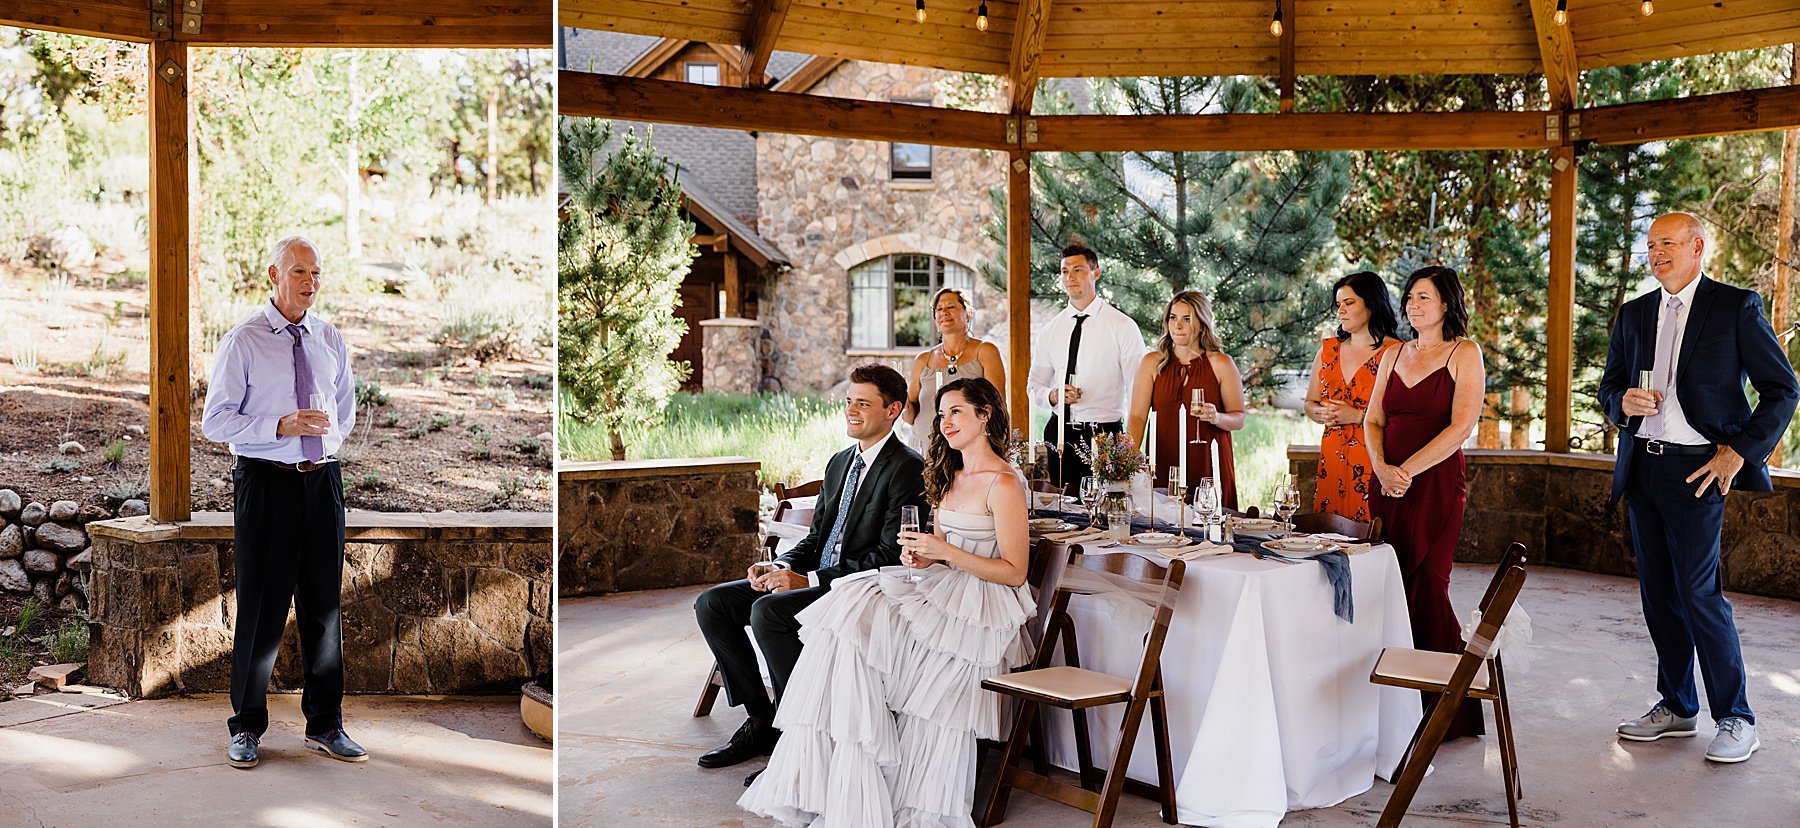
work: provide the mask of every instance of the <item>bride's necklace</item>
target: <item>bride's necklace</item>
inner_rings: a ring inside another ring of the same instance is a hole
[[[941,343],[938,350],[946,357],[948,363],[947,373],[954,375],[957,373],[959,361],[966,353],[973,341],[973,337],[966,339],[963,346],[956,355],[951,355]]]

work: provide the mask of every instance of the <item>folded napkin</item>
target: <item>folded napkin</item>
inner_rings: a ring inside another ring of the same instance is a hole
[[[1338,544],[1346,554],[1360,554],[1372,548],[1373,544],[1360,539],[1336,533],[1319,533],[1311,536],[1317,539]]]

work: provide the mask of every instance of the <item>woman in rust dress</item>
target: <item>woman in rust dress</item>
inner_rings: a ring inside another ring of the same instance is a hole
[[[1180,465],[1181,451],[1187,451],[1187,479],[1184,486],[1211,474],[1211,449],[1206,443],[1194,444],[1186,440],[1219,441],[1219,501],[1227,508],[1238,508],[1231,434],[1245,425],[1242,378],[1217,335],[1209,300],[1203,294],[1189,290],[1174,295],[1165,314],[1165,329],[1156,349],[1143,357],[1134,384],[1128,430],[1143,446],[1149,411],[1156,410],[1154,479],[1157,486],[1167,486],[1167,467]],[[1198,416],[1193,415],[1190,404],[1196,388],[1205,394]],[[1182,426],[1185,419],[1187,427],[1185,441]]]
[[[1313,512],[1332,512],[1365,523],[1370,521],[1368,498],[1373,482],[1363,427],[1381,358],[1386,351],[1400,342],[1396,337],[1398,326],[1387,286],[1376,273],[1363,271],[1340,278],[1333,287],[1338,324],[1337,336],[1325,338],[1312,366],[1312,377],[1304,409],[1308,419],[1325,426],[1321,441],[1320,457]]]
[[[1461,649],[1459,616],[1450,602],[1449,587],[1453,559],[1462,526],[1467,493],[1461,447],[1477,426],[1485,382],[1480,346],[1464,338],[1468,326],[1462,288],[1455,271],[1434,265],[1411,274],[1402,295],[1402,308],[1417,337],[1403,346],[1393,348],[1382,358],[1365,426],[1372,468],[1379,484],[1370,502],[1372,515],[1383,520],[1386,538],[1396,549],[1407,594],[1415,647],[1451,653]],[[1446,739],[1483,733],[1479,703],[1469,700],[1452,724]]]

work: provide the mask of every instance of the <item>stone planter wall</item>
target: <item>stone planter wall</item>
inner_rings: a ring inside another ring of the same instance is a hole
[[[754,320],[734,318],[720,318],[700,321],[703,334],[703,369],[702,387],[711,393],[751,394],[760,392],[763,380],[761,345],[763,334],[762,324]]]
[[[1466,450],[1469,496],[1457,561],[1493,564],[1511,541],[1523,542],[1542,564],[1635,577],[1636,571],[1623,500],[1615,509],[1607,510],[1614,461],[1610,455],[1556,454],[1534,451]],[[1775,471],[1773,493],[1733,492],[1728,495],[1721,541],[1721,558],[1726,590],[1800,600],[1800,472]],[[1317,446],[1289,446],[1290,470],[1302,478],[1303,502],[1310,503],[1318,466]]]
[[[342,605],[346,691],[357,693],[449,694],[516,691],[523,682],[550,668],[552,653],[551,515],[546,513],[408,514],[353,512],[348,515]],[[231,514],[198,512],[190,522],[160,525],[145,517],[93,522],[92,639],[88,672],[91,681],[144,699],[182,692],[228,692],[236,600]],[[298,637],[291,612],[270,689],[298,690],[302,676]]]
[[[93,556],[87,526],[93,522],[119,516],[143,515],[148,511],[143,501],[127,500],[116,511],[92,503],[84,505],[71,500],[58,500],[47,506],[38,502],[24,503],[12,489],[0,489],[0,593],[37,596],[45,605],[68,611],[84,610],[88,607],[89,573]]]
[[[746,567],[763,555],[758,524],[759,489],[757,475],[760,463],[745,457],[640,461],[566,463],[559,466],[559,593],[565,597],[726,581],[742,577]]]

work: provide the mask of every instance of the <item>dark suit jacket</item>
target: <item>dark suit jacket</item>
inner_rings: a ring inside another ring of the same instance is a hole
[[[897,537],[902,506],[913,505],[925,510],[923,458],[894,435],[866,469],[854,495],[842,534],[842,553],[838,562],[829,568],[819,569],[823,547],[838,514],[838,507],[853,458],[862,450],[855,444],[830,458],[808,535],[779,559],[798,573],[818,571],[820,586],[829,586],[834,579],[869,569],[899,564],[900,550]]]
[[[1707,279],[1702,275],[1683,332],[1674,391],[1690,424],[1709,441],[1730,446],[1746,460],[1732,488],[1764,492],[1773,490],[1765,462],[1785,431],[1800,395],[1794,372],[1764,313],[1759,293]],[[1624,490],[1634,447],[1634,437],[1642,418],[1625,416],[1622,411],[1623,392],[1636,384],[1637,371],[1654,369],[1656,324],[1662,302],[1659,289],[1627,302],[1617,314],[1598,397],[1605,416],[1621,430],[1611,500],[1616,503]],[[1759,395],[1753,410],[1744,389],[1746,377]]]

